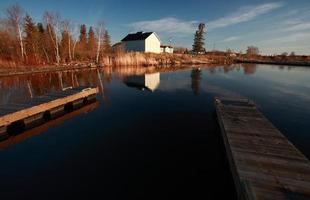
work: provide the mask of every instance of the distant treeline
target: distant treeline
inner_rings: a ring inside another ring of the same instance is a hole
[[[34,22],[33,18],[28,14],[18,5],[9,6],[5,11],[5,18],[0,19],[0,65],[12,64],[35,65],[41,65],[67,63],[78,61],[85,61],[100,62],[104,54],[109,54],[111,51],[111,45],[110,36],[108,32],[104,27],[103,21],[98,21],[97,25],[88,27],[83,24],[77,24],[69,20],[61,18],[58,14],[46,11],[42,18],[42,22]]]

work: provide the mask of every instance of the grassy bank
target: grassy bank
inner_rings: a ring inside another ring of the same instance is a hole
[[[141,53],[123,53],[121,54],[115,54],[104,56],[102,60],[102,65],[109,66],[168,66],[185,65],[190,64],[194,65],[201,64],[207,64],[215,62],[210,57],[202,55],[177,54],[163,54]]]
[[[298,61],[280,60],[276,61],[272,60],[265,60],[247,59],[236,59],[235,62],[237,63],[241,63],[258,64],[263,64],[276,65],[280,65],[297,66],[310,66],[310,61]]]
[[[293,55],[287,56],[287,55],[267,56],[259,55],[251,56],[243,55],[239,55],[235,60],[236,63],[243,63],[262,64],[267,64],[280,65],[299,66],[310,66],[310,56],[301,56]]]
[[[172,68],[179,67],[183,65],[190,65],[223,64],[231,64],[232,60],[224,56],[197,55],[183,54],[164,54],[142,53],[116,53],[114,54],[105,55],[100,59],[100,63],[96,64],[92,60],[76,62],[66,63],[62,63],[59,65],[54,64],[42,65],[24,65],[24,64],[12,61],[6,61],[0,60],[0,76],[5,76],[23,74],[39,73],[41,72],[60,71],[70,69],[79,69],[95,67],[110,66],[116,67],[129,66],[142,66],[151,67],[149,66],[157,67]]]

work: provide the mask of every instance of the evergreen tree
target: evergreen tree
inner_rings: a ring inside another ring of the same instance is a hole
[[[47,51],[47,46],[48,48],[47,41],[48,35],[46,34],[46,30],[45,30],[43,25],[42,23],[38,23],[37,25],[38,35],[38,42],[39,54],[41,58],[45,58],[46,62],[49,63],[50,63],[50,59]]]
[[[104,32],[103,39],[103,49],[105,53],[110,53],[112,51],[111,38],[107,30]]]
[[[91,60],[92,59],[95,57],[96,47],[96,42],[97,42],[95,37],[95,33],[92,26],[91,28],[90,26],[88,34],[88,44],[87,42],[88,50],[89,53],[88,54]]]
[[[80,54],[83,54],[84,55],[87,49],[87,29],[85,24],[84,24],[82,25],[81,25],[80,29],[79,44],[78,43],[79,47],[80,48],[78,48],[80,52]]]
[[[195,34],[193,48],[193,52],[198,53],[196,54],[200,53],[205,52],[205,48],[204,47],[205,43],[204,43],[205,25],[204,23],[200,23],[198,27],[198,29]]]
[[[39,49],[39,43],[38,45],[39,40],[38,36],[39,33],[37,28],[31,17],[28,15],[26,15],[25,20],[24,26],[25,36],[24,40],[25,44],[25,49],[27,53],[28,61],[29,62],[35,64],[38,62],[39,57],[38,53]]]

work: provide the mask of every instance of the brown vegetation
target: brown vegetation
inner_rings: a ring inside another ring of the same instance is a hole
[[[140,53],[137,52],[133,53],[117,53],[104,56],[102,60],[102,64],[104,65],[115,66],[113,65],[120,66],[139,66],[137,65],[144,66],[167,66],[171,65],[192,64],[203,64],[210,63],[212,60],[207,56],[201,55],[179,54],[162,54],[144,53]]]
[[[42,18],[42,22],[37,23],[33,21],[32,17],[24,12],[24,10],[18,5],[14,5],[6,9],[6,18],[0,20],[0,67],[8,68],[21,65],[28,66],[60,65],[65,63],[78,62],[99,62],[103,57],[103,55],[111,52],[111,44],[109,33],[104,27],[102,21],[98,22],[97,27],[89,27],[88,32],[86,25],[80,25],[72,23],[70,20],[63,19],[56,13],[46,11]]]

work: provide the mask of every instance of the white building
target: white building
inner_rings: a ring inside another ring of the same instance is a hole
[[[150,74],[138,75],[129,76],[125,78],[124,82],[127,86],[132,87],[139,88],[137,89],[143,90],[145,89],[149,91],[154,91],[159,87],[160,83],[160,73],[154,73]]]
[[[156,33],[154,32],[139,32],[132,34],[128,34],[122,41],[122,45],[124,50],[128,52],[140,52],[157,53],[161,53],[161,49],[160,47],[161,43],[160,39]]]
[[[162,45],[160,46],[161,50],[161,53],[168,53],[172,54],[174,51],[173,47],[169,45]]]

